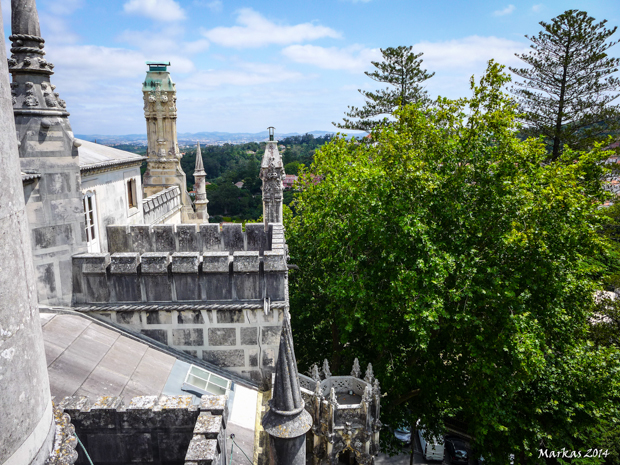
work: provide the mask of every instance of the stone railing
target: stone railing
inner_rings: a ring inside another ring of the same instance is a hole
[[[163,220],[167,217],[171,216],[182,208],[181,193],[179,186],[172,186],[148,197],[143,199],[142,203],[144,219],[144,223],[151,224],[156,223]]]
[[[205,252],[226,251],[230,253],[237,251],[257,251],[261,253],[266,250],[273,250],[284,249],[284,234],[282,224],[270,224],[266,232],[263,223],[247,223],[244,232],[241,224],[223,224],[221,230],[219,224],[211,224],[143,225],[107,225],[108,249],[110,253],[123,252],[137,252],[141,253],[150,252]]]
[[[225,432],[228,415],[226,396],[203,396],[199,405],[192,405],[192,396],[150,396],[134,397],[128,407],[124,406],[121,398],[108,396],[100,397],[93,402],[82,395],[56,400],[59,411],[69,414],[77,436],[84,445],[94,463],[109,465],[135,463],[165,464],[169,463],[222,465],[226,463],[226,436]],[[88,460],[82,449],[78,448],[79,456],[75,464],[89,464]]]

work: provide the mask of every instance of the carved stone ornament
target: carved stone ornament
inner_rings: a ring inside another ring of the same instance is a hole
[[[368,365],[364,379],[367,383],[372,384],[374,379],[374,375],[372,365],[370,362]]]
[[[327,359],[324,359],[323,366],[323,372],[325,376],[325,378],[331,377],[332,376],[330,371],[329,364]]]
[[[320,381],[320,375],[318,366],[315,364],[313,364],[312,369],[311,375],[312,379],[318,382]]]
[[[34,95],[34,84],[31,82],[27,82],[25,83],[26,89],[26,97],[24,100],[24,104],[27,106],[35,106],[39,105],[39,101],[38,100]]]
[[[356,378],[360,378],[361,371],[358,358],[355,358],[354,361],[353,367],[350,375]]]

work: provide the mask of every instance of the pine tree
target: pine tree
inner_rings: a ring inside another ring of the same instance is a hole
[[[618,28],[608,29],[604,27],[606,20],[597,23],[585,11],[568,10],[548,23],[540,22],[543,29],[536,37],[525,36],[532,42],[530,52],[516,55],[527,64],[530,68],[510,68],[513,73],[525,79],[511,90],[517,99],[525,126],[524,135],[536,137],[542,136],[548,145],[551,160],[558,159],[565,144],[574,149],[587,149],[595,142],[601,140],[620,129],[620,114],[618,106],[611,104],[619,96],[620,80],[612,75],[618,70],[620,59],[608,57],[606,51],[618,42],[606,41]]]
[[[381,50],[383,57],[383,62],[370,62],[378,70],[364,73],[375,81],[389,84],[395,88],[388,88],[374,92],[358,90],[367,100],[364,108],[349,107],[350,112],[346,113],[347,118],[343,118],[343,123],[331,123],[340,128],[370,131],[382,121],[371,119],[380,115],[389,115],[400,105],[418,102],[429,102],[428,92],[419,84],[435,75],[421,68],[421,59],[422,53],[412,53],[412,46],[400,46],[395,48],[391,47]],[[355,121],[348,118],[359,119]]]

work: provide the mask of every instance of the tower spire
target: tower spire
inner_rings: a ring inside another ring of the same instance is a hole
[[[283,197],[283,180],[285,173],[282,159],[277,146],[277,142],[274,138],[274,134],[275,128],[269,126],[269,137],[261,164],[260,177],[263,183],[262,187],[263,199],[263,215],[266,229],[269,223],[282,223],[283,219],[282,207]]]
[[[196,214],[198,218],[203,220],[203,222],[207,222],[209,217],[207,210],[207,206],[208,202],[206,192],[206,173],[204,169],[200,146],[200,142],[197,142],[197,148],[195,166],[194,174],[195,184],[194,186],[196,194],[195,203]]]
[[[270,437],[270,449],[271,463],[278,465],[302,465],[306,463],[306,454],[305,433],[312,427],[312,417],[305,409],[301,393],[290,323],[290,314],[286,308],[282,326],[278,358],[275,369],[275,378],[272,398],[270,402],[270,409],[265,415],[262,422],[263,427]]]

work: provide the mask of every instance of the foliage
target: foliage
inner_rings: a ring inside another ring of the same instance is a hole
[[[207,196],[209,201],[208,210],[211,221],[220,222],[225,216],[233,221],[256,220],[262,215],[262,183],[259,177],[260,166],[265,149],[265,143],[252,142],[243,144],[201,145],[201,151],[204,167],[207,174]],[[295,174],[300,164],[312,164],[315,150],[333,138],[331,134],[317,137],[311,134],[287,137],[278,142],[287,174]],[[196,147],[188,147],[181,159],[181,165],[186,175],[188,190],[192,190],[194,182],[193,174],[195,165]],[[284,202],[288,205],[292,200],[292,192],[284,191]],[[244,184],[240,190],[234,184],[242,180]]]
[[[291,262],[300,267],[290,273],[292,321],[300,372],[324,358],[330,359],[333,374],[348,374],[354,356],[364,365],[370,361],[385,393],[382,423],[391,425],[412,424],[418,417],[430,432],[440,433],[446,424],[463,424],[486,463],[508,463],[511,452],[520,463],[536,462],[539,448],[580,450],[595,447],[602,422],[618,418],[619,358],[617,348],[597,346],[587,339],[600,265],[584,262],[584,257],[606,254],[606,239],[597,233],[604,223],[596,208],[606,197],[600,181],[606,171],[600,146],[581,154],[565,148],[562,160],[546,163],[546,147],[539,141],[517,139],[516,107],[500,89],[509,79],[493,61],[478,85],[472,81],[473,97],[459,100],[439,99],[434,108],[409,105],[395,112],[396,121],[372,132],[372,144],[349,142],[339,136],[317,152],[311,171],[324,179],[316,184],[302,172],[302,188],[293,203],[295,214],[286,224]],[[391,435],[381,435],[387,448]]]
[[[365,106],[360,109],[351,106],[342,123],[332,123],[339,128],[369,131],[376,127],[382,121],[371,119],[381,115],[391,115],[398,106],[414,103],[425,103],[429,101],[428,95],[421,84],[435,74],[421,68],[422,61],[420,58],[423,53],[412,53],[412,46],[400,46],[395,48],[391,47],[381,50],[383,57],[383,62],[370,62],[378,70],[364,73],[369,77],[377,82],[386,83],[394,87],[393,89],[388,88],[373,92],[359,90],[366,100]],[[359,119],[355,121],[348,118]]]
[[[565,145],[578,150],[587,150],[597,141],[620,129],[620,113],[618,107],[610,104],[620,95],[620,80],[612,75],[617,71],[620,60],[616,58],[609,58],[606,51],[618,42],[606,41],[618,28],[606,29],[604,20],[598,23],[584,11],[568,10],[548,23],[540,22],[543,29],[537,36],[527,38],[532,41],[531,51],[517,56],[527,64],[530,68],[510,68],[512,72],[525,79],[512,89],[519,102],[520,110],[524,115],[524,121],[527,126],[526,134],[530,136],[543,136],[548,145],[553,161],[559,157]]]

